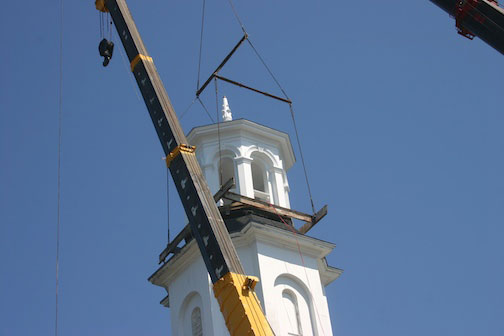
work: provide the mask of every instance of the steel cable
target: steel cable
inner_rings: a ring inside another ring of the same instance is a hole
[[[294,128],[299,151],[302,163],[305,178],[309,195],[311,205],[313,213],[316,213],[312,194],[306,167],[298,130],[295,118],[294,110],[292,104],[289,104],[289,108]],[[281,91],[287,100],[291,100],[287,94],[276,77],[268,66],[263,58],[249,39],[247,40],[252,49],[266,69]]]
[[[217,126],[218,140],[219,160],[219,184],[221,188],[223,183],[222,174],[222,154],[221,145],[220,124],[219,112],[218,93],[218,87],[217,80],[218,79],[214,78],[215,87],[216,103],[216,112]]]
[[[208,110],[202,101],[199,97],[195,98],[198,100],[206,113],[212,122],[213,123],[215,123],[214,119],[213,119]]]
[[[197,87],[196,91],[198,91],[200,86],[200,78],[201,62],[202,54],[203,40],[204,28],[205,8],[206,0],[203,0],[202,11],[201,25],[200,38],[199,55],[198,68]]]
[[[234,4],[232,0],[228,0],[228,1],[230,5],[234,15],[241,27],[242,31],[246,34],[247,34],[245,27],[236,10],[234,6]]]
[[[63,0],[60,0],[60,14],[59,55],[59,76],[58,99],[58,141],[57,152],[58,150],[57,159],[57,210],[56,245],[55,276],[55,336],[58,336],[58,324],[59,302],[59,266],[60,244],[61,211],[61,171],[62,125],[62,92],[63,76],[62,72],[63,56]]]
[[[292,104],[289,104],[289,106],[295,132],[297,142],[299,151],[300,153],[301,160],[308,191],[311,205],[313,213],[315,214],[316,212],[312,195],[309,181],[305,163],[304,157],[301,145],[297,127],[293,109]]]

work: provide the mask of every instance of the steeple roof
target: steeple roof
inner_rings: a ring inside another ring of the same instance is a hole
[[[289,135],[286,133],[260,124],[246,119],[238,119],[230,121],[222,122],[219,125],[213,124],[195,127],[188,133],[187,138],[190,144],[194,144],[199,142],[206,136],[216,134],[217,126],[222,137],[224,136],[236,133],[246,137],[254,137],[262,140],[263,141],[270,141],[276,143],[281,151],[284,162],[284,167],[287,171],[296,161]]]

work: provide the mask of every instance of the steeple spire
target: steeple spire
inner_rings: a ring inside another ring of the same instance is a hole
[[[232,121],[232,114],[229,105],[228,100],[225,95],[223,98],[222,111],[222,117],[223,121]]]

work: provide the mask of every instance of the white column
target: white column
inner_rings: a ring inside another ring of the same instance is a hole
[[[276,194],[277,192],[278,205],[284,207],[289,208],[290,206],[288,199],[286,199],[286,196],[284,182],[284,172],[282,169],[278,168],[274,168],[273,171],[274,177],[273,181],[275,184]]]
[[[236,165],[237,169],[237,175],[238,173],[236,184],[238,193],[244,196],[254,198],[253,182],[252,180],[251,159],[243,156],[235,158]]]
[[[283,172],[284,179],[283,182],[283,190],[285,197],[286,203],[286,207],[289,208],[290,208],[290,199],[289,195],[290,189],[286,172]]]

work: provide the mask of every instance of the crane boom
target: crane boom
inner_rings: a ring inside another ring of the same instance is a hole
[[[504,9],[499,7],[496,0],[430,0],[436,5],[455,18],[457,30],[462,35],[471,39],[475,36],[477,36],[504,55]]]
[[[190,224],[191,230],[198,246],[214,287],[214,293],[218,301],[229,331],[231,335],[274,335],[263,313],[254,290],[257,278],[244,275],[244,271],[221,215],[216,205],[194,153],[194,147],[188,145],[185,135],[151,57],[149,56],[134,22],[125,0],[95,0],[96,9],[105,12],[109,11],[130,63],[131,68],[148,110],[166,157],[167,163]]]

